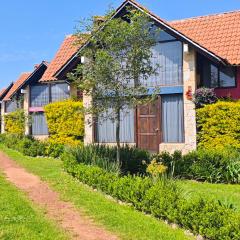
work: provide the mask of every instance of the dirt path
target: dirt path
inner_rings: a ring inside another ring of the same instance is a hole
[[[36,204],[46,209],[46,216],[58,222],[62,228],[68,231],[72,235],[72,239],[91,240],[117,240],[118,238],[105,230],[97,226],[89,219],[84,216],[81,216],[79,212],[76,210],[72,204],[60,200],[59,194],[51,190],[47,184],[39,179],[39,177],[29,173],[23,168],[19,167],[16,163],[0,151],[0,168],[5,174],[8,180],[15,185],[20,189],[26,192],[30,199]]]

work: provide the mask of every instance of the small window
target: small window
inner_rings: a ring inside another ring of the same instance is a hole
[[[227,68],[222,68],[221,67],[219,76],[220,80],[220,87],[234,87],[236,85],[235,78],[235,71],[230,67],[225,67]]]
[[[201,75],[201,80],[204,87],[217,88],[221,88],[226,87],[224,88],[231,87],[235,87],[236,85],[236,70],[234,67],[230,66],[225,67],[216,65],[209,61],[208,59],[201,57],[198,61],[199,72]]]
[[[214,88],[218,87],[218,69],[215,65],[211,64],[210,66],[211,82],[211,87]]]

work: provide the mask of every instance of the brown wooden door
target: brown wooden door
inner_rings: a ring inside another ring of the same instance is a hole
[[[159,146],[161,139],[161,124],[160,107],[161,107],[160,103],[160,98],[157,99],[157,100],[151,103],[144,105],[138,106],[137,111],[137,146],[140,148],[151,151],[152,152],[158,152],[159,150]]]

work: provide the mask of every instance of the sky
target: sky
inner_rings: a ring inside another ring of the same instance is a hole
[[[75,28],[79,20],[83,18],[88,18],[95,15],[103,15],[111,6],[116,8],[121,4],[123,0],[90,0],[86,1],[80,0],[43,0],[39,1],[27,0],[8,0],[1,2],[0,9],[0,89],[7,86],[10,82],[15,81],[22,72],[32,71],[34,65],[44,60],[51,61],[65,36],[75,32]],[[240,10],[240,0],[139,0],[137,1],[165,20],[172,20],[223,12],[235,10]]]

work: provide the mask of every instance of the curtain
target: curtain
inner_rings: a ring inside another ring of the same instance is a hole
[[[115,143],[116,141],[116,123],[111,120],[111,119],[105,117],[113,113],[113,111],[110,107],[110,109],[104,113],[103,113],[101,117],[99,117],[97,125],[97,141],[101,143]],[[121,111],[120,124],[120,141],[124,143],[133,143],[134,141],[134,110],[127,107]]]
[[[162,120],[163,138],[163,142],[166,143],[179,143],[184,142],[184,119],[183,100],[183,96],[179,94],[175,94],[177,95],[163,95],[162,98]]]
[[[32,117],[32,135],[48,135],[48,128],[45,116],[43,112],[38,112],[40,113],[35,113],[31,115]]]

